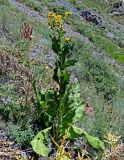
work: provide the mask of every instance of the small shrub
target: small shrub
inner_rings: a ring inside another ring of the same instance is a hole
[[[21,128],[21,126],[17,125],[14,124],[10,122],[10,123],[7,124],[7,133],[11,140],[14,140],[18,146],[23,147],[21,146],[25,147],[29,145],[30,145],[30,140],[33,138],[34,134],[34,133],[30,127],[29,128],[24,130],[24,129]]]

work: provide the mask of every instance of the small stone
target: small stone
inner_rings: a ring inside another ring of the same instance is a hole
[[[27,154],[25,152],[21,152],[21,157],[23,158],[27,158]]]
[[[117,39],[116,38],[116,37],[112,32],[108,32],[107,35],[107,37],[113,40]]]
[[[119,46],[122,48],[124,48],[124,40],[123,40],[119,42]]]

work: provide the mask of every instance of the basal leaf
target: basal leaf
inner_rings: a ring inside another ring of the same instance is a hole
[[[80,134],[78,135],[86,134],[86,132],[82,129],[77,127],[76,128],[73,124],[72,127],[75,133]]]
[[[35,152],[40,155],[45,157],[49,155],[48,154],[50,150],[49,148],[45,146],[44,141],[46,138],[50,129],[52,128],[50,127],[48,128],[37,133],[37,134],[31,142],[32,147]]]
[[[38,139],[33,139],[31,142],[32,147],[35,152],[40,155],[45,157],[48,156],[49,151],[50,151],[48,147],[45,146],[41,138],[36,138]]]

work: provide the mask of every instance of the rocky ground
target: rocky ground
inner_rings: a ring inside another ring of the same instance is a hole
[[[73,37],[77,37],[81,39],[83,43],[87,44],[93,48],[92,52],[95,57],[102,59],[108,64],[113,65],[111,66],[115,67],[119,70],[119,74],[116,75],[120,77],[118,78],[124,79],[123,72],[124,74],[124,65],[119,63],[115,60],[110,58],[105,52],[99,52],[92,42],[86,37],[77,32],[74,31],[70,25],[66,24],[65,23],[65,28],[66,32],[67,32],[65,36]],[[40,15],[39,14],[39,13],[33,10],[29,7],[25,6],[25,5],[20,3],[15,0],[9,0],[9,2],[19,10],[22,11],[28,15],[28,17],[32,19],[32,21],[35,20],[40,21],[46,23],[47,23],[47,18]],[[114,29],[119,30],[117,31],[121,34],[124,34],[124,27],[116,22],[112,20],[111,19],[110,23],[109,23],[105,21],[104,24],[106,24],[109,28],[109,25],[112,29],[114,26]],[[62,0],[58,1],[56,1],[56,4],[59,5],[66,5],[68,9],[72,11],[72,13],[78,15],[81,20],[82,18],[80,16],[81,13],[76,9],[68,3]],[[108,37],[109,35],[111,39],[113,37],[111,36],[115,36],[114,34],[110,33],[108,33]]]
[[[104,52],[100,52],[96,50],[96,47],[88,38],[73,30],[71,26],[67,24],[65,24],[65,29],[67,32],[65,36],[73,37],[77,37],[81,39],[83,44],[84,43],[85,43],[93,47],[93,55],[98,58],[103,59],[106,63],[111,65],[115,67],[119,70],[119,73],[117,73],[117,77],[120,77],[123,81],[124,79],[124,65],[119,63],[113,59],[112,59]],[[29,155],[26,152],[19,149],[14,145],[14,143],[8,140],[6,135],[4,131],[1,128],[0,133],[0,159],[6,160],[13,159],[18,160],[19,157],[24,158],[25,158]],[[47,18],[40,15],[39,14],[39,13],[33,10],[29,7],[25,6],[25,5],[20,3],[15,0],[9,0],[9,2],[19,10],[27,14],[27,15],[32,21],[35,20],[42,22],[47,23]],[[77,15],[82,19],[80,16],[81,13],[76,9],[68,3],[62,0],[58,1],[56,1],[56,4],[59,5],[66,5],[70,11]],[[111,21],[110,23],[104,22],[106,25],[111,27],[112,29],[114,25],[114,28],[119,31],[118,32],[123,34],[124,36],[124,27],[116,22],[112,20]],[[54,60],[54,55],[52,51],[46,56],[47,60],[49,56],[51,58]],[[107,35],[111,38],[116,35],[110,34]],[[37,44],[34,48],[35,53],[36,52]],[[0,33],[1,35],[3,34],[1,33]],[[114,11],[113,14],[115,13]]]
[[[30,158],[26,152],[20,149],[18,149],[20,148],[16,146],[14,142],[9,140],[5,132],[3,126],[4,128],[6,124],[0,117],[0,160],[17,160],[25,158],[29,158],[28,157]]]

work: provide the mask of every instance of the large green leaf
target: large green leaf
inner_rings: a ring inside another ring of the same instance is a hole
[[[48,156],[49,150],[50,152],[49,148],[44,145],[41,138],[38,138],[33,140],[32,139],[31,144],[32,146],[34,151],[38,154],[45,157]]]
[[[49,130],[50,132],[51,127],[48,128],[37,133],[37,134],[31,142],[32,147],[35,152],[40,155],[45,157],[49,155],[48,154],[50,150],[49,148],[45,146],[44,141],[47,137],[48,135]]]
[[[83,116],[84,110],[84,106],[85,106],[81,100],[80,99],[80,90],[79,85],[75,85],[74,89],[73,87],[72,89],[69,85],[68,87],[65,94],[63,100],[62,98],[62,102],[61,102],[64,109],[63,119],[61,127],[62,131],[62,134],[67,128],[68,130],[68,128],[70,124],[74,124],[76,122],[80,121],[81,117]]]
[[[87,133],[85,134],[88,141],[92,146],[98,149],[100,149],[104,150],[105,146],[104,148],[104,144],[98,137],[94,137],[90,135]]]
[[[70,106],[72,107],[70,108],[75,108],[75,115],[73,119],[73,123],[78,122],[76,121],[80,121],[81,117],[83,116],[84,112],[85,105],[81,99],[80,92],[80,85],[78,84],[76,84],[74,88],[72,90],[69,96],[70,101],[72,102]]]
[[[82,103],[80,104],[79,105],[76,109],[75,111],[75,115],[73,119],[73,122],[76,122],[80,120],[83,115],[85,106],[86,105]]]
[[[68,131],[67,132],[68,137],[72,139],[81,137],[85,136],[90,144],[94,147],[98,149],[100,149],[104,150],[105,146],[104,148],[104,144],[98,137],[94,137],[92,136],[82,129],[74,126],[75,125],[71,125]]]

